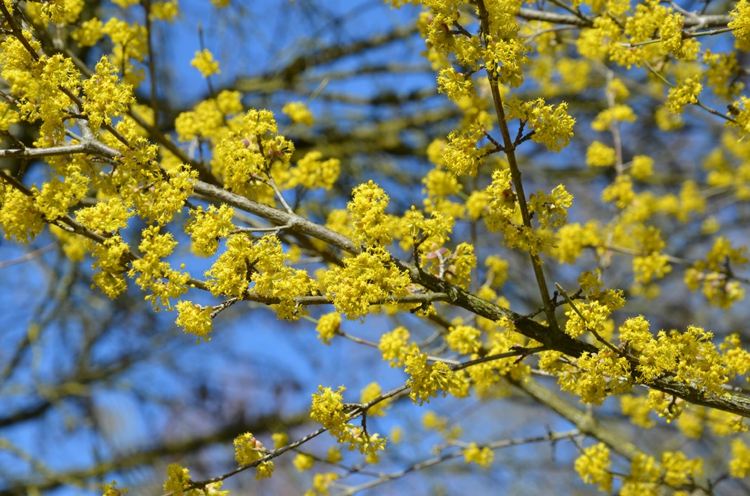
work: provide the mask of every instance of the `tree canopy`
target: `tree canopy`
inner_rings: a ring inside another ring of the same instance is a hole
[[[743,305],[750,278],[748,239],[750,188],[750,103],[745,87],[750,48],[750,2],[585,0],[389,0],[345,1],[1,0],[0,10],[0,216],[4,329],[0,339],[0,494],[167,494],[171,495],[415,493],[563,493],[641,495],[750,493],[748,308]]]

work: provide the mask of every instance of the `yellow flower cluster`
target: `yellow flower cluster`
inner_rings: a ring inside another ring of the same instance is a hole
[[[487,268],[488,272],[487,279],[489,281],[489,285],[494,288],[499,288],[503,286],[508,276],[509,262],[501,257],[495,255],[491,255],[485,258],[484,264]]]
[[[591,167],[607,167],[613,165],[616,157],[614,149],[598,141],[594,141],[589,146],[586,153],[586,164]]]
[[[108,238],[101,244],[94,245],[92,252],[94,259],[92,267],[100,270],[93,275],[93,283],[109,297],[114,299],[127,289],[127,285],[123,276],[126,270],[126,257],[129,253],[129,249],[127,244],[122,239],[119,235]]]
[[[630,472],[623,482],[621,493],[624,496],[643,496],[641,495],[655,496],[659,494],[661,470],[655,459],[651,456],[641,453],[637,453],[631,461]]]
[[[574,263],[581,255],[584,248],[589,247],[598,247],[601,243],[601,239],[599,233],[600,229],[596,221],[591,221],[583,225],[576,223],[572,223],[562,226],[557,232],[552,253],[560,262],[567,263]]]
[[[529,62],[526,56],[527,48],[521,40],[513,38],[511,39],[495,39],[491,36],[487,36],[487,45],[483,56],[487,70],[502,83],[515,87],[520,86],[523,81],[523,65]]]
[[[357,449],[362,453],[369,456],[374,456],[385,448],[385,439],[378,434],[367,434],[363,428],[349,423],[349,417],[344,408],[343,395],[345,389],[342,385],[335,391],[327,387],[319,386],[318,392],[313,394],[310,415],[311,419],[321,424],[336,438],[339,443],[347,443],[351,449]]]
[[[339,332],[341,324],[341,315],[337,312],[331,312],[320,317],[316,327],[319,339],[325,344],[329,344],[335,335]]]
[[[13,239],[22,243],[27,243],[34,239],[44,228],[44,222],[41,213],[36,206],[33,197],[22,192],[3,183],[0,189],[0,225],[6,239]]]
[[[75,217],[77,221],[87,228],[99,234],[111,234],[127,226],[128,220],[133,213],[128,208],[121,198],[114,196],[105,200],[101,200],[92,206],[79,209],[76,213]]]
[[[567,212],[573,203],[573,197],[567,190],[564,185],[558,184],[549,194],[539,191],[533,194],[529,199],[529,204],[530,210],[535,216],[541,229],[556,229],[566,224],[567,220]]]
[[[448,240],[454,225],[454,219],[450,216],[434,210],[428,219],[423,212],[412,206],[401,218],[399,224],[401,238],[400,245],[405,251],[418,245],[420,255],[427,255],[427,260],[422,260],[426,269],[433,261],[440,267],[442,261],[449,257],[448,253],[440,257],[434,256],[435,250],[444,245]],[[468,251],[464,251],[468,256]]]
[[[3,62],[0,68],[0,76],[7,83],[10,93],[15,97],[18,110],[23,119],[30,123],[41,121],[39,128],[39,136],[35,142],[36,146],[51,146],[62,144],[65,134],[64,122],[67,117],[67,109],[72,103],[68,94],[78,94],[81,77],[72,60],[60,54],[56,54],[52,56],[42,55],[35,59],[16,37],[7,36],[0,44],[0,58]],[[40,44],[26,33],[30,47],[36,51],[40,50]]]
[[[382,393],[382,388],[378,383],[373,381],[367,384],[362,390],[360,394],[360,404],[367,404],[379,398]],[[389,405],[389,401],[381,401],[371,407],[368,411],[368,415],[373,416],[381,416],[385,414],[385,408]]]
[[[730,460],[729,467],[729,472],[732,477],[739,478],[743,478],[750,474],[750,448],[740,439],[736,439],[732,441],[731,448],[732,459]]]
[[[233,442],[236,462],[240,466],[244,466],[252,464],[263,458],[268,452],[262,443],[251,433],[248,432],[236,437]],[[256,468],[256,479],[261,479],[271,477],[274,469],[274,463],[270,460],[259,463]]]
[[[585,403],[600,404],[608,395],[619,394],[629,391],[632,385],[630,364],[627,359],[607,348],[595,353],[584,352],[575,362],[575,366],[568,366],[563,368],[558,375],[558,383],[562,390],[574,393]]]
[[[312,486],[311,489],[305,492],[304,496],[330,496],[330,486],[339,478],[339,474],[332,472],[327,472],[325,473],[318,473],[313,476]]]
[[[735,52],[725,53],[714,53],[710,50],[706,49],[703,55],[703,61],[706,66],[705,72],[704,72],[708,86],[719,96],[729,98],[736,96],[742,90],[744,86],[742,82],[737,80],[737,75],[740,69],[738,61]]]
[[[91,241],[75,234],[53,225],[50,225],[50,233],[57,238],[60,243],[63,252],[70,261],[77,262],[81,262],[91,250]]]
[[[104,25],[102,30],[110,39],[113,45],[113,50],[111,56],[113,66],[122,68],[124,80],[135,88],[141,83],[145,75],[143,70],[132,62],[142,62],[148,54],[148,37],[146,27],[138,22],[130,23],[112,16]]]
[[[178,312],[178,316],[176,320],[176,324],[188,333],[196,336],[200,339],[209,340],[212,327],[212,308],[199,305],[189,301],[179,301],[175,306]]]
[[[388,217],[385,211],[388,205],[389,198],[383,189],[372,181],[356,186],[352,193],[352,200],[348,203],[347,208],[352,220],[355,241],[364,246],[372,245],[373,246],[384,245],[390,242],[392,238],[392,231],[389,226]]]
[[[258,186],[265,186],[262,182],[268,180],[275,169],[287,170],[289,166],[294,147],[292,143],[284,137],[277,134],[277,125],[272,113],[266,110],[251,110],[230,120],[228,128],[223,129],[215,141],[211,166],[214,173],[221,178],[226,188],[234,192],[254,197],[258,195]]]
[[[299,317],[301,308],[294,299],[309,294],[314,288],[313,282],[305,271],[285,265],[289,257],[283,251],[280,240],[274,235],[267,235],[254,241],[242,233],[229,236],[227,243],[227,249],[216,261],[206,273],[208,278],[207,285],[212,294],[241,298],[248,296],[250,290],[249,285],[253,282],[252,295],[279,301],[270,305],[281,319],[295,319]]]
[[[471,326],[463,325],[451,326],[446,337],[446,342],[449,348],[452,350],[462,354],[469,354],[477,352],[481,346],[480,338],[481,332],[477,329]]]
[[[302,102],[289,102],[283,106],[282,111],[285,114],[295,123],[302,124],[308,126],[312,126],[314,122],[314,116],[308,107]]]
[[[478,141],[484,136],[484,129],[478,125],[474,125],[466,128],[452,131],[448,136],[440,158],[439,164],[458,176],[465,176],[463,175],[476,176],[482,151],[477,146]]]
[[[79,17],[85,5],[84,0],[52,0],[52,1],[39,4],[33,3],[26,6],[26,11],[29,17],[41,24],[46,24],[50,22],[58,24],[73,24]]]
[[[234,213],[233,208],[226,205],[222,205],[218,208],[212,205],[205,210],[200,206],[190,211],[190,219],[185,228],[185,232],[191,236],[191,250],[194,254],[205,257],[212,256],[218,248],[219,240],[226,237],[230,234],[234,227],[232,220]]]
[[[187,199],[193,193],[193,184],[199,173],[186,165],[182,164],[178,167],[167,171],[164,177],[155,180],[151,186],[143,189],[140,193],[132,198],[139,215],[146,220],[161,225],[168,224],[183,207]]]
[[[633,203],[636,198],[636,194],[633,190],[633,185],[631,177],[625,174],[617,176],[614,182],[607,186],[602,192],[601,199],[605,202],[614,202],[617,207],[623,210]]]
[[[410,336],[409,330],[401,325],[393,330],[382,335],[379,342],[379,349],[382,355],[383,360],[389,361],[391,366],[393,367],[402,365],[407,352]]]
[[[477,262],[473,245],[464,242],[458,245],[449,259],[450,261],[445,277],[449,281],[454,284],[467,290],[472,280],[471,276]]]
[[[207,138],[214,144],[223,137],[226,132],[225,123],[230,122],[230,126],[240,124],[240,121],[235,121],[231,116],[240,113],[243,109],[240,92],[235,91],[223,90],[214,98],[210,98],[197,103],[191,110],[180,113],[175,120],[175,127],[178,137],[181,141],[188,141],[198,138]]]
[[[365,316],[369,313],[371,305],[386,303],[407,294],[410,281],[408,273],[400,270],[394,263],[386,250],[379,247],[372,247],[356,256],[344,258],[344,267],[334,267],[324,272],[320,279],[325,295],[331,298],[337,311],[344,314],[350,319],[354,319]]]
[[[560,151],[568,144],[573,136],[573,128],[576,120],[567,113],[567,103],[562,103],[555,106],[548,104],[541,98],[526,102],[511,102],[509,112],[509,118],[518,118],[526,121],[528,126],[534,131],[531,137],[532,140],[543,145],[552,151]]]
[[[564,328],[566,333],[572,337],[576,338],[582,335],[587,331],[601,334],[604,331],[607,321],[612,310],[606,305],[601,302],[593,300],[593,301],[575,303],[575,308],[569,308],[565,313],[567,320]]]
[[[164,491],[175,496],[229,496],[229,491],[221,490],[223,483],[222,481],[209,484],[204,487],[198,488],[187,489],[191,482],[189,470],[175,463],[167,466],[167,478],[162,486]],[[118,491],[116,494],[118,496],[126,493]]]
[[[437,78],[438,91],[446,95],[452,102],[456,103],[459,107],[463,108],[470,102],[474,95],[474,90],[471,77],[463,74],[457,71],[452,67],[448,67],[439,71]]]
[[[404,358],[404,370],[409,376],[407,383],[410,389],[410,399],[419,404],[423,404],[440,392],[444,395],[450,393],[455,396],[460,397],[468,394],[468,382],[463,371],[455,372],[444,362],[436,362],[429,365],[427,355],[419,351],[414,344]]]
[[[577,41],[578,51],[585,57],[595,60],[602,60],[607,57],[618,64],[629,68],[633,65],[640,65],[669,56],[684,60],[696,60],[700,44],[693,38],[683,37],[682,32],[684,17],[668,7],[660,5],[657,0],[648,0],[637,4],[631,17],[625,15],[631,7],[628,1],[607,1],[607,14],[596,17],[591,28],[584,29]]]
[[[735,5],[730,14],[731,19],[727,26],[732,32],[735,38],[737,48],[745,51],[750,50],[750,2],[747,0],[739,0]]]
[[[186,494],[185,489],[190,482],[190,477],[189,470],[177,464],[174,463],[167,466],[167,477],[163,485],[163,490],[172,493],[182,496]]]
[[[620,341],[634,351],[638,362],[636,370],[641,381],[648,382],[666,375],[686,384],[710,394],[722,394],[723,385],[727,383],[731,375],[744,372],[750,367],[750,361],[747,354],[737,354],[733,360],[731,351],[735,350],[730,341],[724,346],[725,356],[721,355],[711,340],[713,334],[698,327],[691,326],[683,333],[676,331],[659,331],[656,338],[651,334],[648,323],[641,315],[627,320],[619,327]]]
[[[516,248],[537,252],[541,246],[533,238],[533,233],[522,224],[520,210],[512,184],[510,168],[501,168],[494,171],[492,175],[492,181],[486,190],[488,200],[485,217],[485,222],[490,230],[503,232],[507,247]]]
[[[623,415],[628,416],[633,424],[646,429],[653,428],[656,424],[655,420],[650,417],[651,409],[648,400],[644,396],[624,395],[620,399],[620,405]]]
[[[54,177],[43,185],[42,189],[38,193],[34,187],[31,193],[37,193],[35,199],[37,210],[49,221],[56,220],[67,215],[71,207],[76,205],[85,197],[89,187],[89,178],[83,174],[77,161],[71,161],[67,166],[58,168],[62,174],[63,178]]]
[[[310,469],[314,466],[315,461],[313,457],[307,454],[302,453],[298,453],[295,457],[292,462],[293,465],[297,471],[302,472],[306,471]]]
[[[429,171],[422,180],[428,197],[432,198],[439,197],[446,197],[460,193],[462,186],[458,181],[456,176],[446,171],[439,168],[434,168]]]
[[[83,108],[87,116],[92,131],[97,131],[103,124],[111,125],[113,117],[121,116],[135,100],[131,86],[121,81],[117,70],[108,58],[102,57],[97,64],[93,75],[81,84],[84,93]]]
[[[160,226],[150,226],[143,230],[142,237],[139,247],[142,257],[133,261],[129,276],[134,277],[137,285],[144,291],[151,291],[146,297],[157,309],[160,304],[163,308],[171,309],[170,299],[176,298],[187,292],[187,283],[190,277],[188,273],[175,271],[168,262],[162,260],[170,255],[178,243],[170,233],[160,233]]]
[[[501,381],[503,377],[508,376],[517,381],[521,381],[529,376],[531,369],[527,364],[520,362],[514,357],[510,357],[503,359],[498,359],[469,367],[466,371],[471,380],[472,385],[480,397],[501,394],[505,394],[504,385]],[[486,355],[495,355],[508,352],[519,346],[526,346],[530,343],[524,336],[516,332],[511,331],[512,326],[504,324],[502,328],[493,323],[492,327],[484,326],[488,335],[486,348]],[[481,356],[477,353],[470,355],[470,359],[476,359]]]
[[[207,49],[204,49],[196,52],[190,64],[195,67],[205,78],[220,72],[219,63],[213,57],[211,51]]]
[[[635,122],[636,116],[634,112],[630,106],[622,104],[618,104],[608,108],[600,112],[591,123],[591,129],[598,131],[604,131],[609,130],[612,125],[621,122]]]
[[[635,155],[631,162],[630,174],[636,179],[641,180],[645,180],[649,178],[653,175],[653,166],[654,162],[652,158],[645,155]]]
[[[72,32],[71,37],[82,47],[90,47],[95,45],[104,35],[104,25],[100,19],[94,17],[83,22]]]
[[[170,21],[174,20],[179,13],[178,0],[169,0],[153,3],[151,5],[150,15],[153,20]]]
[[[667,108],[673,113],[680,113],[685,105],[692,104],[698,102],[698,96],[702,90],[702,86],[698,79],[694,78],[689,78],[669,90],[666,103]]]
[[[667,451],[662,454],[661,463],[663,470],[663,478],[665,483],[671,486],[676,487],[687,483],[702,473],[702,459],[689,460],[683,452],[673,452]]]
[[[464,461],[467,463],[474,463],[483,468],[489,468],[494,460],[494,452],[487,446],[480,447],[475,443],[471,442],[463,451]]]
[[[340,170],[340,161],[334,157],[326,160],[322,160],[322,153],[318,151],[310,151],[297,163],[297,165],[289,170],[289,178],[284,184],[285,189],[300,186],[310,189],[322,188],[328,190],[332,188],[339,176]]]
[[[612,474],[610,470],[611,465],[609,448],[604,443],[598,443],[585,449],[576,460],[574,466],[576,471],[584,482],[597,485],[603,492],[610,492],[612,485]]]
[[[647,255],[641,256],[635,256],[633,260],[634,282],[638,284],[649,284],[652,280],[662,278],[672,270],[669,264],[669,256],[660,253],[654,252]]]
[[[728,268],[735,268],[749,263],[744,247],[734,248],[726,237],[720,237],[715,240],[714,244],[704,260],[697,261],[685,272],[684,281],[687,287],[694,291],[701,287],[704,295],[711,304],[724,308],[728,308],[734,303],[743,299],[745,293],[744,289],[738,281],[731,279]]]

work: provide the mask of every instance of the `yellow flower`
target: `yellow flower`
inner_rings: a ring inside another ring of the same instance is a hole
[[[671,486],[677,486],[688,483],[688,482],[702,473],[702,459],[689,460],[683,452],[673,452],[667,451],[662,454],[662,465],[664,472],[664,481]]]
[[[598,141],[594,141],[588,147],[586,155],[586,162],[589,167],[607,167],[613,165],[615,162],[616,157],[614,149]]]
[[[176,324],[182,328],[185,332],[195,335],[200,339],[209,340],[212,327],[212,307],[203,307],[188,301],[181,301],[176,304],[178,315]]]
[[[150,15],[153,20],[172,21],[179,13],[178,0],[169,0],[153,3],[151,5],[151,10]]]
[[[385,440],[378,434],[367,434],[361,426],[355,426],[348,423],[349,418],[343,402],[343,393],[345,389],[342,385],[335,391],[327,387],[319,386],[317,393],[313,394],[310,415],[311,419],[323,425],[339,442],[348,444],[350,449],[357,449],[368,457],[374,456],[385,448]]]
[[[736,40],[736,47],[742,50],[746,50],[750,49],[750,2],[747,0],[739,0],[736,4],[734,8],[730,13],[731,20],[728,24],[728,27],[732,32]]]
[[[174,463],[167,466],[167,478],[163,484],[163,490],[180,496],[184,494],[184,490],[190,482],[190,474],[188,469]]]
[[[316,330],[317,330],[319,339],[325,344],[329,344],[332,339],[339,331],[341,323],[341,315],[337,312],[332,312],[321,316],[317,323]]]
[[[215,253],[218,248],[219,240],[224,237],[228,236],[233,229],[232,219],[234,215],[234,209],[226,205],[222,205],[218,208],[212,205],[206,211],[200,206],[190,212],[191,218],[184,230],[191,236],[191,251],[197,255],[206,257],[211,256]]]
[[[620,398],[621,411],[624,415],[628,416],[633,424],[648,429],[654,427],[656,423],[649,415],[651,410],[647,400],[645,397],[629,395],[625,395]]]
[[[666,105],[670,112],[675,113],[680,113],[685,105],[697,103],[698,99],[698,96],[703,87],[696,78],[689,78],[669,90]]]
[[[384,360],[388,360],[392,366],[400,366],[407,352],[407,346],[410,336],[409,330],[401,326],[396,328],[392,332],[385,333],[381,336],[379,344],[379,349]]]
[[[352,218],[355,240],[362,245],[384,245],[390,242],[393,236],[385,211],[390,199],[383,189],[372,181],[366,183],[358,186],[352,191],[352,199],[347,205],[347,209]]]
[[[298,186],[303,186],[309,189],[322,188],[328,190],[332,188],[339,176],[340,170],[340,160],[333,158],[326,160],[322,160],[322,153],[318,151],[310,151],[289,171],[290,176],[287,184],[283,185],[287,188]]]
[[[78,42],[81,47],[89,47],[94,45],[101,39],[104,34],[103,29],[103,24],[101,20],[95,17],[81,23],[79,27],[72,32],[71,37]]]
[[[494,459],[494,452],[488,447],[484,446],[480,448],[476,443],[472,442],[468,447],[463,450],[464,461],[467,463],[474,463],[485,469],[490,467]]]
[[[243,466],[251,464],[264,457],[267,453],[267,451],[261,442],[255,438],[253,434],[249,432],[247,432],[236,437],[233,442],[235,453],[235,459],[239,466]]]
[[[372,304],[384,303],[407,294],[407,288],[410,283],[409,273],[402,271],[391,261],[390,256],[383,248],[371,248],[357,256],[344,258],[344,267],[334,267],[325,272],[321,277],[326,296],[331,298],[337,311],[344,314],[350,319],[354,319],[367,315]]]
[[[464,354],[470,354],[476,352],[482,346],[479,340],[480,336],[480,331],[474,327],[463,325],[459,325],[450,327],[446,338],[446,342],[451,350]]]
[[[312,126],[314,122],[314,117],[307,105],[302,102],[289,102],[282,107],[282,112],[288,116],[294,123],[303,124],[307,126]]]
[[[14,239],[22,243],[27,243],[34,239],[44,228],[44,223],[40,212],[34,202],[34,198],[12,187],[3,185],[0,190],[0,225],[6,239]]]
[[[313,457],[309,455],[302,453],[298,453],[295,457],[292,462],[297,471],[303,472],[308,470],[312,468],[315,461]]]
[[[585,448],[583,452],[575,461],[575,470],[584,482],[597,485],[603,492],[610,492],[612,485],[612,475],[610,471],[610,452],[608,447],[602,443]]]
[[[272,433],[272,438],[274,449],[280,448],[286,445],[289,439],[287,434],[282,432]]]
[[[618,104],[604,110],[598,114],[591,124],[592,129],[599,131],[605,131],[609,129],[612,124],[619,122],[633,122],[636,120],[636,116],[631,107],[623,104]]]
[[[339,478],[338,474],[331,472],[319,473],[313,476],[312,488],[304,493],[304,496],[329,496],[330,493],[329,488]]]
[[[737,478],[745,478],[750,472],[750,448],[740,439],[735,439],[732,441],[731,448],[732,458],[729,464],[730,476]]]
[[[654,162],[652,158],[645,155],[637,155],[632,158],[630,173],[633,177],[639,180],[644,180],[650,178],[653,174],[653,164]]]
[[[196,52],[194,57],[191,62],[191,65],[197,69],[204,77],[208,77],[212,75],[220,73],[219,63],[213,58],[213,54],[207,49],[204,49]]]
[[[335,446],[331,446],[327,451],[326,462],[335,464],[340,462],[343,458],[341,452],[339,448]]]
[[[382,390],[380,386],[377,382],[371,382],[362,389],[360,396],[360,404],[367,404],[374,400],[378,399],[381,396]],[[385,414],[385,409],[388,405],[388,400],[384,401],[381,401],[371,407],[368,411],[368,415],[375,416],[381,416]]]
[[[423,404],[440,392],[445,395],[449,392],[461,392],[466,378],[461,374],[452,370],[448,365],[443,362],[428,363],[427,355],[421,352],[415,347],[409,351],[404,360],[404,370],[409,376],[407,383],[410,389],[409,397],[416,403]]]
[[[568,144],[573,136],[573,128],[576,120],[567,113],[567,103],[562,103],[555,106],[546,104],[544,99],[539,98],[534,100],[522,103],[511,103],[509,117],[523,119],[534,132],[530,139],[536,142],[542,144],[552,151],[560,151]]]

